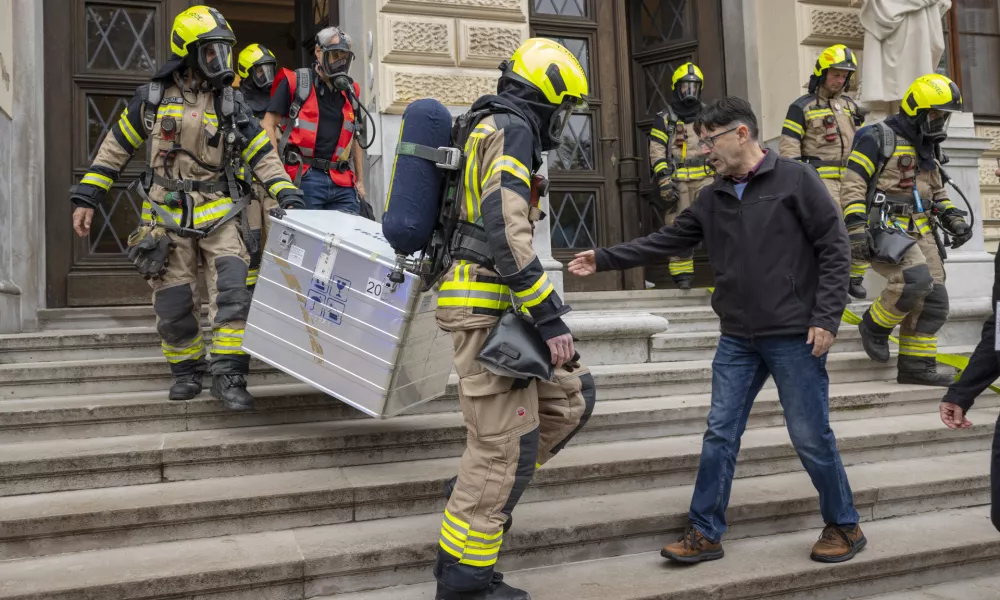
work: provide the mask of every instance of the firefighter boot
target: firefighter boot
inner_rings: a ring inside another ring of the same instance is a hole
[[[856,299],[862,300],[867,297],[867,291],[863,285],[864,277],[852,277],[849,281],[849,285],[848,292],[850,296]]]
[[[253,406],[253,397],[246,389],[246,380],[244,375],[234,373],[214,375],[211,391],[211,396],[222,401],[228,410],[239,411],[251,410]]]
[[[864,350],[871,360],[882,363],[888,363],[890,358],[889,343],[889,332],[883,332],[881,328],[871,322],[871,317],[867,311],[863,317],[862,321],[858,326]]]
[[[444,483],[444,496],[446,500],[450,498],[457,482],[457,475]],[[505,535],[512,525],[513,520],[511,515],[509,515],[503,527],[503,532]]]
[[[897,382],[901,384],[923,385],[937,387],[947,387],[954,382],[954,376],[937,372],[935,359],[927,357],[918,357],[900,354],[898,361]]]
[[[503,583],[503,577],[501,573],[494,572],[491,583],[484,589],[468,592],[460,592],[449,589],[438,583],[434,600],[531,600],[530,595],[526,592]]]
[[[169,391],[169,400],[184,401],[193,399],[200,394],[203,388],[203,373],[199,372],[195,373],[178,375],[175,380]]]
[[[692,284],[694,277],[690,274],[682,274],[682,275],[673,276],[673,280],[678,289],[683,290],[688,290],[692,289]]]

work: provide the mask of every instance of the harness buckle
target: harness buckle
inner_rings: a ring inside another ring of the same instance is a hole
[[[885,204],[886,200],[886,196],[882,191],[877,191],[873,197],[872,204],[875,205],[881,205]]]
[[[436,162],[435,166],[442,169],[451,170],[459,170],[461,166],[462,152],[460,149],[452,147],[440,147],[437,149],[444,153],[446,159],[442,162]]]

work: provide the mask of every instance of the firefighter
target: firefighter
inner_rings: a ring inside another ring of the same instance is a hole
[[[465,143],[464,201],[457,239],[465,240],[451,249],[457,260],[441,279],[436,320],[453,338],[461,408],[468,431],[467,446],[444,514],[435,569],[438,600],[527,600],[529,595],[504,583],[494,567],[510,515],[536,470],[550,460],[589,419],[595,404],[594,380],[588,369],[577,363],[572,336],[562,318],[570,309],[557,294],[532,246],[533,230],[542,213],[531,203],[533,175],[541,165],[541,152],[557,148],[571,113],[583,103],[589,89],[585,72],[573,54],[556,42],[535,37],[522,44],[502,66],[496,95],[483,96],[473,104],[471,111],[483,111]],[[475,360],[492,327],[513,301],[530,315],[551,352],[556,374],[551,381],[523,380],[494,375]]]
[[[358,119],[360,88],[348,75],[354,57],[349,36],[336,27],[328,27],[317,33],[315,48],[316,61],[312,69],[282,70],[273,92],[272,99],[263,123],[278,148],[290,177],[302,189],[307,207],[318,210],[334,210],[358,215],[368,208],[361,206],[365,193],[363,182],[363,152],[357,137],[363,122]]]
[[[253,397],[245,390],[250,358],[241,348],[250,299],[246,286],[249,255],[237,221],[246,202],[246,189],[235,176],[246,164],[284,207],[301,207],[301,194],[289,180],[264,131],[250,113],[240,93],[231,87],[235,77],[232,66],[233,32],[221,14],[211,7],[194,6],[178,14],[170,36],[173,55],[148,84],[141,86],[104,139],[90,169],[72,190],[74,228],[81,237],[88,235],[94,211],[135,152],[145,142],[147,168],[134,189],[143,199],[140,227],[130,235],[128,256],[153,288],[153,306],[165,356],[176,379],[169,392],[170,400],[189,400],[201,392],[206,360],[200,321],[200,303],[195,303],[199,258],[205,270],[213,335],[211,351],[212,396],[222,400],[230,410],[251,409]]]
[[[666,110],[657,114],[649,138],[650,164],[663,208],[664,224],[668,226],[673,224],[675,217],[692,204],[699,192],[715,180],[715,173],[698,150],[698,137],[693,128],[694,120],[704,106],[701,97],[704,81],[703,74],[699,67],[689,62],[677,67],[672,76],[672,88],[674,96]],[[693,252],[680,257],[669,257],[669,270],[676,287],[685,290],[691,289],[694,273]]]
[[[783,127],[778,150],[782,156],[798,159],[815,167],[834,200],[841,204],[841,183],[856,132],[865,120],[855,101],[845,93],[850,90],[851,79],[858,66],[856,55],[844,45],[838,44],[825,49],[818,58],[808,85],[808,93],[790,104]],[[867,266],[867,262],[853,261],[848,291],[853,298],[864,299],[868,295],[862,283]]]
[[[862,128],[857,134],[844,177],[842,195],[845,206],[845,221],[851,238],[852,258],[862,261],[872,260],[873,269],[887,279],[886,287],[866,312],[859,327],[865,351],[872,360],[885,363],[889,360],[889,336],[895,326],[900,325],[900,342],[897,382],[902,383],[947,387],[953,378],[936,370],[937,333],[946,321],[949,309],[943,262],[932,225],[937,220],[953,237],[952,248],[958,248],[972,237],[972,231],[944,189],[936,148],[946,137],[951,113],[963,110],[959,88],[948,78],[936,73],[919,77],[907,90],[898,113],[890,116],[884,122]],[[903,246],[915,241],[902,255],[881,260],[871,258],[873,253],[887,255],[892,251],[886,240],[902,238]],[[887,234],[886,228],[906,231],[906,236]],[[878,206],[884,206],[888,215],[882,218]]]
[[[237,69],[239,88],[256,119],[260,120],[265,116],[271,97],[270,93],[278,67],[277,59],[271,51],[263,45],[254,43],[249,45],[240,52],[237,63]],[[249,169],[244,169],[241,178],[251,185],[252,201],[247,211],[247,222],[250,234],[255,239],[256,251],[250,253],[250,264],[246,283],[249,291],[253,293],[259,273],[263,251],[269,229],[267,213],[278,206],[276,201],[259,182],[252,179],[252,174]]]

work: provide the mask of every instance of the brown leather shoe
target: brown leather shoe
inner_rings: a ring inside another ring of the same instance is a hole
[[[692,525],[688,525],[682,537],[675,543],[665,546],[661,551],[661,556],[680,563],[691,564],[723,558],[724,552],[721,543],[713,543]]]
[[[811,558],[816,561],[826,563],[838,563],[847,561],[851,559],[866,546],[867,541],[859,525],[851,529],[832,524],[825,527],[820,538],[812,548]]]

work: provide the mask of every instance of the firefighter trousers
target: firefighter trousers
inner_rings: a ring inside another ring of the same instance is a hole
[[[714,182],[714,177],[702,177],[704,178],[685,181],[674,181],[678,191],[679,199],[677,207],[664,216],[664,225],[669,226],[673,225],[675,218],[692,204],[697,197],[701,190]],[[669,272],[674,279],[685,276],[690,277],[694,274],[693,250],[688,252],[683,256],[673,256],[669,258]]]
[[[554,380],[549,382],[533,381],[525,386],[515,385],[517,380],[492,374],[477,362],[476,358],[490,329],[452,330],[456,370],[459,376],[459,400],[467,431],[467,447],[462,457],[456,485],[444,513],[434,574],[443,586],[456,591],[472,591],[484,588],[490,583],[503,539],[503,527],[536,470],[558,453],[585,424],[593,411],[596,398],[593,378],[588,369],[582,365],[571,372],[563,368],[557,369]]]
[[[823,177],[822,180],[833,198],[841,208],[842,212],[846,208],[841,201],[842,179],[838,177]],[[852,258],[851,263],[850,278],[863,278],[871,264],[866,261],[860,261]]]
[[[254,183],[252,200],[247,209],[247,219],[250,237],[256,241],[256,251],[250,254],[249,270],[246,282],[247,287],[252,295],[259,274],[263,253],[270,227],[268,215],[271,210],[279,206],[276,200],[260,185]]]
[[[947,320],[949,309],[949,301],[945,283],[945,270],[932,235],[928,234],[917,237],[917,243],[906,252],[898,265],[872,261],[872,268],[887,280],[886,287],[864,315],[865,326],[876,333],[888,336],[895,326],[900,325],[900,368],[905,369],[909,365],[932,368],[937,354],[937,333]]]
[[[195,303],[200,262],[205,271],[205,281],[210,304],[209,319],[212,325],[211,370],[212,374],[246,374],[249,369],[249,357],[241,348],[251,297],[246,285],[249,257],[237,224],[238,217],[230,220],[204,239],[183,238],[173,233],[168,234],[176,246],[170,253],[166,274],[159,280],[151,280],[156,326],[162,341],[162,350],[175,376],[204,372],[206,368],[206,348],[200,322],[200,302]]]

